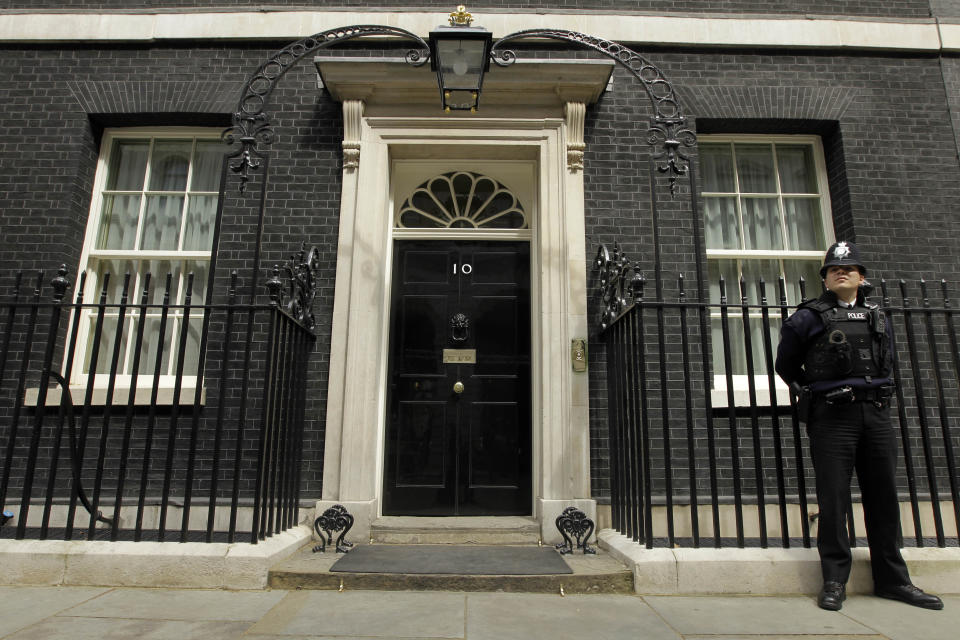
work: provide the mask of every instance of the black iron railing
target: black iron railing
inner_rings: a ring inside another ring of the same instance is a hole
[[[772,288],[778,299],[768,302],[766,283],[739,283],[739,290],[729,298],[722,279],[718,303],[688,301],[682,277],[668,288],[677,294],[672,301],[648,299],[645,278],[622,266],[606,270],[601,339],[605,342],[612,514],[613,528],[647,546],[811,546],[811,532],[817,516],[805,429],[797,418],[795,402],[773,371],[780,323],[795,309],[787,303],[787,287],[783,279]],[[932,299],[926,283],[920,282],[919,298],[900,280],[895,300],[886,281],[881,281],[878,301],[892,322],[898,354],[895,370],[897,389],[892,415],[900,437],[899,484],[911,514],[903,519],[906,545],[956,546],[960,521],[960,488],[955,453],[960,446],[960,359],[954,314],[946,282],[938,283]],[[857,490],[854,484],[854,507],[849,515],[849,533],[855,545],[858,537]],[[611,257],[602,249],[599,263],[603,269]]]
[[[103,274],[94,291],[88,291],[85,273],[76,284],[74,301],[66,295],[70,287],[65,268],[49,283],[41,273],[29,283],[18,273],[11,296],[0,299],[0,510],[14,514],[0,529],[0,537],[127,540],[256,541],[297,525],[307,365],[315,338],[310,305],[315,287],[302,251],[299,265],[286,267],[289,285],[282,284],[276,268],[263,303],[239,300],[237,274],[233,273],[219,304],[204,303],[190,273],[179,286],[170,276],[156,287],[148,274],[127,274],[118,288]],[[218,299],[207,290],[205,300]]]

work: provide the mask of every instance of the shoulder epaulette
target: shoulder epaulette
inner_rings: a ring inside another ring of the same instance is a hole
[[[805,308],[822,313],[830,310],[834,305],[819,298],[813,298],[802,301],[798,306],[797,309]]]

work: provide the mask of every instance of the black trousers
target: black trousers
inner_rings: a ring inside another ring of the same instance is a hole
[[[832,406],[818,400],[812,405],[808,431],[815,473],[819,513],[817,541],[824,581],[847,582],[851,566],[850,544],[846,525],[849,506],[852,471],[856,470],[860,488],[875,587],[910,584],[910,577],[898,545],[900,529],[899,505],[895,478],[897,451],[896,435],[892,427],[887,406],[878,407],[871,401]]]

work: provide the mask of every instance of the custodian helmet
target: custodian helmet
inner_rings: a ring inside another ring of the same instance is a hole
[[[823,265],[820,271],[820,277],[824,279],[828,268],[832,266],[856,266],[864,276],[867,274],[866,268],[862,263],[857,247],[852,243],[844,241],[840,241],[830,246],[826,253]]]

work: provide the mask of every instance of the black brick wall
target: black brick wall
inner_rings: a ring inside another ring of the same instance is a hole
[[[59,263],[66,263],[74,282],[88,215],[100,135],[104,127],[163,125],[206,125],[224,129],[246,78],[276,47],[183,48],[119,47],[106,51],[91,47],[7,49],[0,83],[9,99],[0,121],[13,134],[0,143],[0,227],[4,239],[0,256],[0,290],[6,300],[16,270],[46,270],[48,282]],[[299,249],[301,242],[321,248],[315,313],[318,339],[309,364],[302,487],[304,497],[318,497],[321,487],[324,415],[339,212],[341,108],[317,90],[316,73],[308,61],[286,75],[276,93],[277,108],[270,110],[278,136],[272,148],[271,189],[266,205],[258,302],[265,302],[267,270]],[[230,270],[239,270],[242,299],[247,300],[256,234],[257,181],[252,184],[249,196],[238,198],[234,179],[228,190],[226,213],[223,220],[213,303],[224,303]],[[210,401],[216,401],[220,363],[212,358],[208,371]],[[216,324],[212,326],[211,345],[223,343]],[[263,345],[259,337],[253,358],[263,359]],[[9,416],[11,397],[6,397],[2,415]],[[138,410],[137,429],[142,429],[145,414]],[[236,392],[228,401],[234,407],[240,400]],[[180,420],[179,430],[190,424],[189,417]],[[25,335],[21,330],[14,335],[14,345]],[[212,418],[208,410],[203,416],[205,427]],[[117,461],[112,443],[110,460]]]
[[[772,14],[808,14],[919,18],[930,17],[930,0],[788,0],[774,4],[760,0],[676,0],[668,5],[651,0],[565,0],[551,4],[548,10],[557,12],[588,10],[610,11],[618,13],[635,11],[661,14],[682,12],[726,14],[737,13]],[[412,5],[402,0],[380,0],[376,2],[357,0],[272,0],[268,3],[257,0],[0,0],[0,8],[31,9],[168,9],[223,8],[251,9],[261,7],[345,9],[350,8],[383,8],[413,11],[422,10],[447,13],[453,9],[453,5],[443,0],[421,0]],[[482,15],[485,10],[493,11],[544,10],[542,3],[521,2],[504,0],[470,4],[468,8],[482,24]],[[939,0],[943,4],[950,4],[952,0]]]
[[[874,277],[945,279],[953,284],[960,280],[960,265],[956,241],[960,223],[954,213],[960,190],[960,168],[947,94],[953,103],[957,100],[956,60],[944,60],[944,74],[937,57],[813,54],[805,52],[735,51],[712,52],[659,50],[647,55],[672,81],[701,133],[805,133],[823,136],[837,237],[857,240]],[[652,280],[654,250],[642,135],[650,113],[635,81],[618,69],[614,89],[588,112],[586,143],[587,256],[594,256],[598,243],[618,240]],[[608,491],[606,355],[604,342],[595,333],[591,338],[591,415],[593,487],[596,496]],[[671,300],[671,285],[683,270],[693,290],[692,239],[685,195],[670,203],[676,212],[662,210],[661,247],[666,300]],[[668,387],[672,398],[684,391],[673,375],[679,368],[678,346],[668,343],[677,326],[667,327]],[[649,359],[659,359],[655,326],[648,342],[648,369],[656,392],[660,375]],[[693,365],[694,395],[702,394],[701,369]],[[656,425],[660,414],[652,406],[650,420]],[[591,318],[596,317],[596,298],[591,299]],[[699,333],[694,330],[691,334],[695,346]],[[651,283],[645,295],[654,296]]]
[[[922,276],[960,281],[960,220],[953,214],[960,191],[960,171],[951,109],[960,95],[958,60],[927,56],[754,51],[655,50],[647,56],[665,70],[701,131],[811,133],[823,136],[829,166],[837,236],[856,239],[875,274],[915,279]],[[62,261],[75,273],[87,217],[99,134],[104,125],[214,122],[224,118],[247,74],[277,47],[272,42],[246,46],[127,46],[5,47],[0,78],[7,104],[0,117],[6,135],[0,143],[0,291],[7,292],[13,268],[51,270]],[[304,240],[323,251],[320,295],[316,305],[319,339],[311,361],[307,432],[304,445],[304,496],[317,496],[321,483],[323,430],[338,219],[341,127],[339,106],[317,91],[314,71],[305,63],[285,78],[273,109],[278,135],[271,162],[271,189],[265,222],[263,268],[281,261]],[[614,88],[588,111],[586,135],[586,251],[592,258],[599,243],[617,241],[653,276],[654,254],[646,137],[649,113],[646,97],[631,76],[618,68]],[[692,282],[695,259],[688,193],[683,187],[677,200],[666,196],[664,180],[658,179],[661,261],[667,298],[675,294],[677,275],[682,272]],[[218,295],[231,268],[248,279],[255,225],[251,199],[230,195],[219,252]],[[603,342],[591,336],[591,453],[594,495],[608,494]],[[672,357],[668,377],[674,391],[679,370]],[[535,55],[589,55],[553,49]]]

